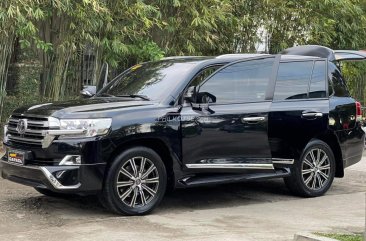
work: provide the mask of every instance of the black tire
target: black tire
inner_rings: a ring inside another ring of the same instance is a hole
[[[65,198],[74,197],[77,195],[73,194],[61,193],[54,192],[48,189],[40,188],[35,187],[34,189],[40,193],[46,196],[58,198]]]
[[[326,193],[332,184],[335,175],[336,165],[334,155],[332,149],[324,142],[320,140],[313,140],[307,144],[301,155],[299,160],[296,160],[291,169],[291,176],[284,179],[286,185],[293,194],[304,197],[315,197],[323,195]],[[312,152],[315,160],[321,159],[316,165],[311,161],[312,166],[307,164],[309,164],[309,156],[311,160],[312,158],[310,152]],[[328,157],[322,164],[322,166],[317,166],[323,160],[325,153]],[[318,152],[317,150],[321,150],[320,152],[320,158],[316,157]],[[328,179],[324,178],[328,175]],[[329,163],[329,169],[327,164],[327,163]],[[315,186],[314,183],[314,178],[315,180]],[[320,181],[318,178],[319,175]]]
[[[162,200],[166,190],[167,182],[167,176],[165,166],[161,158],[156,152],[149,148],[143,147],[134,147],[127,150],[115,157],[106,175],[102,193],[98,196],[103,206],[118,214],[133,215],[143,215],[152,211]],[[120,172],[122,167],[127,170],[129,175],[133,176],[134,180],[129,177],[124,173]],[[137,172],[133,171],[132,162],[135,163],[135,169]],[[127,186],[117,187],[117,181],[121,185],[125,185]],[[154,169],[148,174],[146,173],[151,169]],[[148,175],[144,178],[145,173]],[[143,157],[145,161],[143,163]],[[154,183],[149,183],[154,181]]]

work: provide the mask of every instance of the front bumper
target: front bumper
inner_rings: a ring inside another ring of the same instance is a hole
[[[18,165],[10,163],[3,157],[0,162],[1,176],[5,179],[25,185],[41,188],[45,188],[55,192],[64,193],[74,193],[78,194],[91,193],[97,193],[102,189],[103,177],[106,164],[90,164],[70,166],[48,166],[26,165]]]

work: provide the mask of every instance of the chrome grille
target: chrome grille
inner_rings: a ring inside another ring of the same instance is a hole
[[[42,142],[45,136],[45,131],[49,129],[49,125],[48,118],[46,117],[16,115],[14,114],[9,118],[7,134],[8,136],[8,140],[16,144],[22,144],[31,145],[42,146]],[[17,129],[18,122],[22,119],[26,119],[28,124],[24,134],[20,134]]]

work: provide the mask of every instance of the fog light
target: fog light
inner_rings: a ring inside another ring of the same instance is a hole
[[[56,173],[56,178],[59,179],[61,178],[66,171],[60,171]]]
[[[81,163],[81,156],[79,155],[66,155],[61,161],[59,164],[60,165],[80,165]]]

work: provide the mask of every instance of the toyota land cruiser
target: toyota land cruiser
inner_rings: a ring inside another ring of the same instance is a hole
[[[4,142],[6,153],[1,160],[1,175],[5,179],[33,187],[44,195],[97,194],[104,205],[114,212],[130,215],[144,214],[153,210],[161,201],[167,188],[180,188],[267,178],[284,178],[286,185],[294,194],[306,197],[322,196],[330,187],[334,177],[343,177],[345,168],[360,161],[364,145],[364,133],[361,127],[361,105],[350,96],[340,70],[339,60],[366,60],[366,51],[336,51],[320,46],[299,46],[288,49],[277,55],[257,54],[232,54],[215,57],[172,57],[157,61],[135,65],[118,76],[95,94],[92,98],[22,107],[15,110],[4,128]]]

